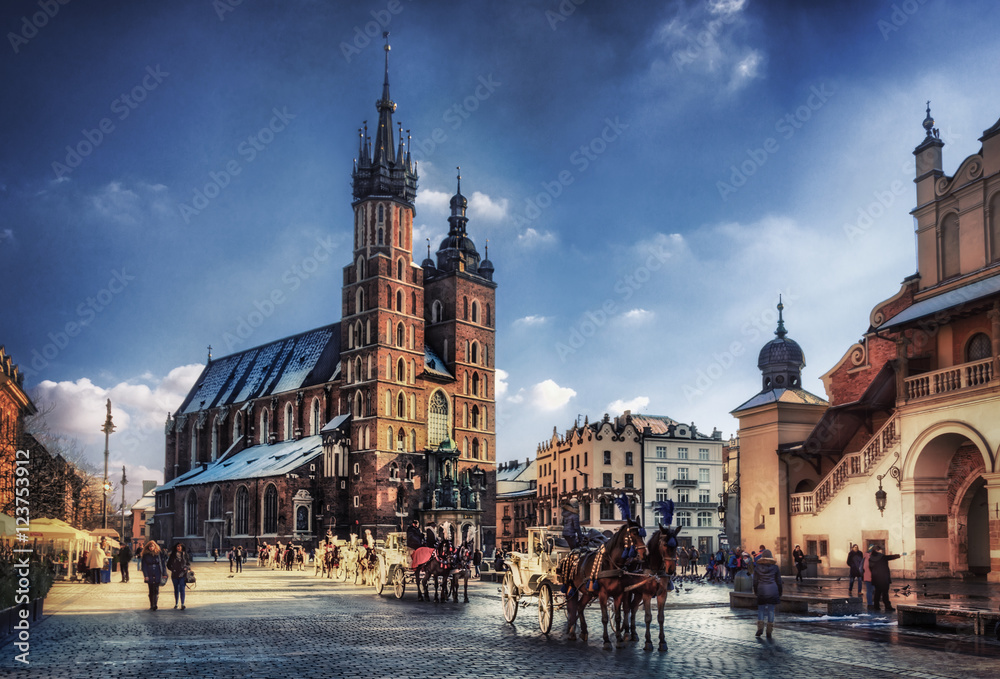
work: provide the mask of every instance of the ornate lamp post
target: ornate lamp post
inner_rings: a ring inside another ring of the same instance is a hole
[[[124,545],[128,539],[125,532],[125,514],[126,510],[125,503],[125,487],[127,483],[125,468],[123,464],[122,471],[122,477],[121,481],[122,491],[122,504],[121,509],[122,513],[121,526],[121,532],[122,544]]]
[[[876,476],[879,483],[879,487],[875,494],[876,504],[880,512],[880,515],[884,516],[884,511],[886,507],[887,494],[882,487],[882,479],[887,476],[890,476],[897,481],[897,489],[902,485],[900,480],[901,474],[900,469],[894,464],[900,455],[896,452],[896,459],[893,464],[885,474]]]
[[[115,431],[115,427],[112,420],[111,405],[110,399],[108,399],[106,404],[107,412],[106,420],[101,430],[105,433],[104,468],[103,493],[102,500],[102,528],[107,528],[107,499],[111,486],[108,477],[109,435]]]

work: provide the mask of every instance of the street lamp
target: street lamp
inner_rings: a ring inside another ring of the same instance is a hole
[[[102,528],[107,529],[107,499],[111,486],[108,477],[109,435],[115,431],[115,427],[112,420],[111,405],[110,399],[107,399],[106,405],[107,411],[106,420],[101,430],[105,433],[104,468],[104,475],[102,505]]]
[[[121,509],[122,513],[121,528],[121,535],[122,543],[125,544],[127,539],[125,531],[125,488],[127,481],[125,470],[125,466],[123,464],[122,471],[122,477],[121,481],[122,491],[122,505]]]
[[[887,494],[882,486],[882,479],[888,475],[897,480],[897,488],[901,487],[900,476],[901,478],[901,470],[894,464],[900,455],[896,452],[896,459],[892,465],[885,474],[876,476],[879,483],[879,487],[875,494],[876,504],[880,512],[880,515],[884,516],[884,511],[886,506]]]

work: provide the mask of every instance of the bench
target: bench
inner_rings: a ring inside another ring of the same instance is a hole
[[[792,594],[784,594],[777,610],[788,612],[806,613],[810,604],[826,606],[827,614],[833,616],[858,615],[863,612],[862,598],[856,597],[833,597],[814,595]],[[751,592],[740,592],[732,591],[730,595],[730,607],[757,609],[757,596]]]
[[[903,626],[935,626],[938,616],[952,616],[972,619],[975,635],[992,635],[997,622],[1000,621],[1000,611],[991,611],[983,609],[963,608],[939,605],[915,604],[900,604],[895,607],[898,614],[898,625]]]

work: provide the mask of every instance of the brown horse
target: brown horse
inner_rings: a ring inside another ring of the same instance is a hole
[[[667,649],[664,632],[664,617],[665,603],[668,591],[672,589],[671,580],[676,571],[677,553],[677,536],[682,528],[672,528],[661,525],[660,529],[653,533],[647,545],[647,552],[642,571],[626,573],[624,577],[625,588],[624,609],[628,618],[622,622],[628,625],[626,632],[630,632],[632,641],[638,641],[635,618],[639,603],[643,602],[645,609],[646,637],[644,651],[653,651],[650,632],[651,615],[651,600],[655,595],[657,602],[659,633],[659,651],[664,653]]]
[[[430,602],[428,587],[428,580],[433,576],[435,591],[434,602],[438,604],[441,600],[441,579],[448,579],[451,568],[451,562],[453,549],[450,540],[441,540],[435,549],[430,559],[414,568],[414,579],[417,584],[418,600]]]
[[[610,648],[611,642],[608,633],[609,614],[608,603],[611,599],[617,613],[625,589],[621,579],[625,569],[634,559],[645,559],[646,547],[641,535],[642,527],[637,523],[628,519],[609,541],[593,552],[584,554],[572,553],[561,560],[558,569],[562,580],[570,589],[566,596],[568,613],[567,639],[576,639],[575,625],[578,618],[581,626],[581,639],[586,641],[589,636],[584,613],[586,605],[596,597],[601,604],[604,633],[603,638],[605,648]],[[624,643],[620,630],[616,630],[616,638],[620,645]]]

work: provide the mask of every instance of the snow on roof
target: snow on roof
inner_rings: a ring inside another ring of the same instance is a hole
[[[424,345],[424,367],[426,372],[443,377],[454,379],[453,375],[448,371],[444,361],[428,346]]]
[[[351,417],[351,413],[336,416],[334,419],[329,422],[321,429],[321,433],[333,431],[339,428],[347,419]]]
[[[329,374],[335,375],[339,357],[340,328],[338,323],[319,328],[214,360],[207,365],[199,380],[180,409],[178,414],[189,414],[220,406],[243,402],[263,396],[285,392],[326,381]]]
[[[248,448],[226,459],[200,466],[156,488],[157,492],[179,487],[284,475],[309,462],[322,454],[322,436],[317,435],[274,444],[262,444]]]

